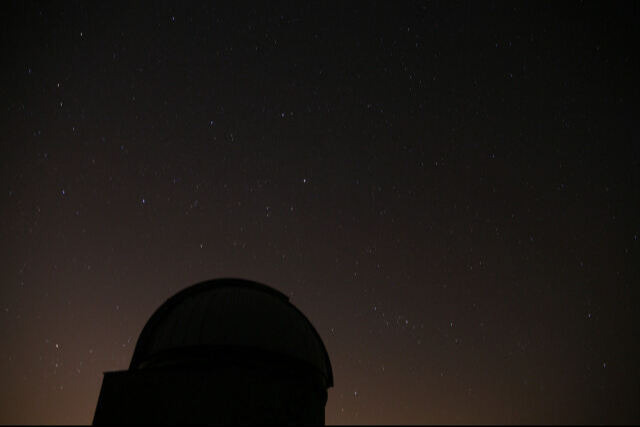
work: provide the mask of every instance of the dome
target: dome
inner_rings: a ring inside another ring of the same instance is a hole
[[[263,358],[265,363],[276,360],[309,368],[321,377],[325,387],[333,387],[332,369],[326,349],[318,333],[303,313],[290,303],[286,295],[268,286],[248,280],[227,278],[207,281],[188,287],[170,298],[156,310],[142,330],[131,361],[130,370],[141,370],[160,366],[217,363],[223,358],[237,360],[239,356],[250,359]]]

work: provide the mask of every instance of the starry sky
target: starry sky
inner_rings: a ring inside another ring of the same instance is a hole
[[[639,315],[640,152],[636,117],[638,93],[638,2],[372,2],[368,4],[311,2],[157,2],[149,3],[13,1],[3,7],[0,140],[0,423],[91,423],[104,371],[127,369],[140,330],[157,306],[185,286],[216,277],[240,277],[264,282],[287,294],[314,324],[330,353],[335,377],[326,408],[327,424],[432,423],[625,423],[640,421]]]

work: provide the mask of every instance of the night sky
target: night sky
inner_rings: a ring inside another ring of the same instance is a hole
[[[172,294],[196,282],[217,277],[241,277],[269,284],[288,295],[317,328],[331,357],[335,379],[326,408],[327,423],[624,423],[640,421],[639,315],[640,257],[640,145],[637,120],[638,78],[638,3],[372,2],[368,5],[299,2],[202,3],[14,2],[3,5],[0,140],[0,423],[91,423],[104,371],[127,369],[138,335],[153,311]]]

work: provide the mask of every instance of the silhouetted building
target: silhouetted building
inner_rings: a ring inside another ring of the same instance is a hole
[[[218,279],[197,284],[181,291],[162,304],[150,318],[140,335],[128,370],[105,373],[94,417],[93,424],[120,423],[241,423],[324,424],[328,388],[333,386],[332,369],[328,355],[320,336],[306,317],[290,303],[287,296],[265,285],[241,279]]]

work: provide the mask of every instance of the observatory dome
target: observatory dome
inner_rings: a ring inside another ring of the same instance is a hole
[[[145,370],[159,367],[180,366],[202,366],[224,363],[232,359],[235,363],[245,360],[255,363],[257,358],[263,358],[266,365],[278,360],[285,365],[299,364],[315,372],[325,387],[333,387],[333,376],[328,354],[318,333],[303,313],[290,303],[286,295],[266,285],[243,279],[216,279],[193,285],[176,294],[159,307],[147,322],[138,339],[129,370]]]

